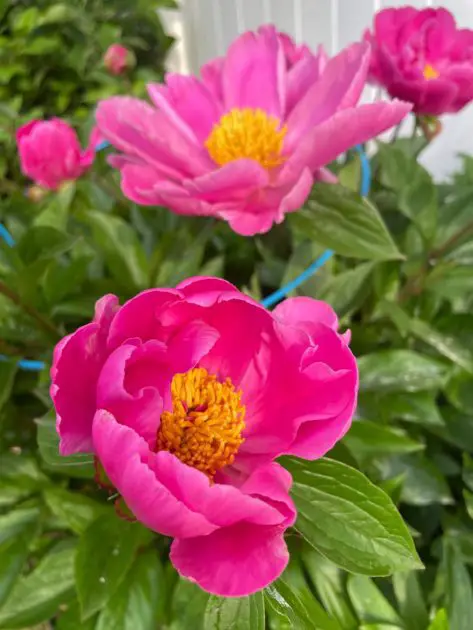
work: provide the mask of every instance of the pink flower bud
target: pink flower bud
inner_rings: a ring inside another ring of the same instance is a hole
[[[134,56],[127,48],[119,44],[112,44],[107,50],[104,56],[104,64],[106,68],[111,74],[116,75],[122,74],[127,70],[133,67],[134,63]]]

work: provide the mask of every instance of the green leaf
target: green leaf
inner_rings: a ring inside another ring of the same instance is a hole
[[[424,445],[414,440],[401,430],[366,420],[357,419],[353,422],[349,432],[344,438],[344,442],[360,462],[364,460],[381,456],[388,454],[403,454],[418,451],[424,449]]]
[[[432,347],[439,353],[466,370],[470,373],[473,373],[473,353],[471,349],[465,346],[452,334],[443,333],[436,330],[428,324],[420,320],[411,320],[409,327],[411,333]]]
[[[391,500],[383,491],[375,486],[360,472],[335,460],[323,459],[312,462],[304,462],[290,458],[283,461],[293,477],[292,493],[298,512],[296,527],[312,546],[340,567],[353,572],[375,576],[388,575],[396,571],[418,568],[422,566],[407,528]]]
[[[209,594],[202,590],[199,586],[184,579],[180,579],[173,591],[172,596],[172,610],[171,610],[173,622],[171,626],[172,630],[187,630],[191,628],[194,630],[202,630],[205,611],[209,597]]]
[[[27,532],[5,542],[0,545],[0,556],[1,560],[0,567],[0,609],[5,601],[18,578],[29,553],[29,544],[31,540],[31,533]]]
[[[463,298],[466,295],[470,295],[473,291],[473,275],[471,266],[467,265],[457,265],[454,263],[440,262],[429,275],[425,283],[425,288],[438,296],[450,301],[454,301],[459,298]]]
[[[93,478],[95,473],[94,470],[94,464],[92,455],[80,454],[64,457],[59,454],[59,437],[56,431],[54,413],[48,413],[42,418],[35,420],[37,427],[37,437],[39,452],[48,469],[59,474],[65,474],[72,477],[87,478]]]
[[[428,627],[428,630],[450,630],[446,610],[444,608],[438,610],[434,618],[431,623]]]
[[[471,374],[460,370],[454,372],[445,387],[444,390],[449,400],[456,408],[465,413],[469,414],[473,414],[473,378]]]
[[[224,598],[211,595],[207,603],[204,619],[204,630],[265,630],[265,607],[263,594],[260,592],[248,597],[238,598]]]
[[[420,585],[417,573],[413,572],[407,573],[396,573],[393,577],[393,585],[400,612],[407,630],[425,630],[429,622],[429,617],[427,608],[425,602],[425,598]]]
[[[78,547],[75,565],[76,586],[82,611],[82,618],[87,619],[104,606],[124,579],[134,560],[138,548],[149,540],[151,534],[137,523],[132,523],[121,520],[114,513],[101,516],[89,526],[81,537]]]
[[[34,491],[46,486],[50,483],[49,479],[39,470],[35,460],[22,454],[17,455],[12,453],[2,453],[0,460],[0,482],[30,491]]]
[[[422,391],[440,388],[445,383],[448,373],[448,368],[444,363],[409,350],[384,350],[363,356],[358,360],[360,374],[360,391],[392,392],[411,392]]]
[[[62,542],[46,555],[32,573],[18,580],[4,605],[0,611],[0,627],[9,629],[23,628],[37,624],[50,619],[57,611],[60,604],[67,603],[73,596],[74,589],[73,564],[75,552],[75,548],[71,541],[66,544]]]
[[[128,573],[127,578],[117,589],[100,614],[95,630],[156,630],[159,622],[163,620],[166,590],[163,570],[158,557],[154,551],[147,551],[146,553],[139,555]]]
[[[9,400],[17,369],[17,363],[14,359],[10,361],[1,359],[0,362],[0,412],[4,405]]]
[[[437,226],[438,208],[437,190],[431,177],[424,167],[420,165],[415,156],[408,156],[401,148],[380,144],[378,156],[381,166],[381,180],[383,184],[396,192],[399,210],[414,222],[427,241],[431,241],[435,235]]]
[[[332,563],[323,556],[312,549],[304,549],[301,557],[306,569],[325,608],[332,617],[337,620],[341,628],[345,630],[353,630],[357,627],[357,623],[347,599],[341,571]]]
[[[107,507],[77,492],[70,492],[58,487],[51,487],[45,491],[44,495],[47,504],[53,514],[66,524],[71,530],[80,535],[86,530],[89,525],[107,510]]]
[[[19,536],[36,528],[36,524],[39,518],[39,509],[35,507],[33,508],[29,507],[27,508],[20,508],[9,512],[0,516],[0,544],[12,538]]]
[[[401,501],[411,505],[422,506],[438,503],[444,505],[452,504],[453,500],[448,485],[444,477],[435,465],[423,455],[413,455],[402,457],[392,457],[383,461],[380,467],[384,478],[391,478],[402,474],[404,478],[401,496]]]
[[[296,229],[315,241],[343,256],[373,260],[389,260],[403,259],[375,207],[356,193],[349,190],[340,185],[317,183],[310,198],[305,207],[292,215],[291,219]]]
[[[317,297],[329,303],[341,318],[359,306],[366,293],[365,289],[368,287],[368,282],[374,267],[373,263],[370,262],[361,264],[354,268],[331,277],[322,287]]]
[[[330,618],[308,589],[303,590],[293,588],[281,577],[265,589],[264,596],[269,618],[275,620],[279,627],[286,628],[296,628],[300,630],[311,630],[315,627],[319,630],[340,630],[340,626],[335,620]]]
[[[147,283],[147,263],[144,251],[134,230],[122,218],[94,211],[90,211],[83,215],[85,220],[92,229],[93,237],[116,281],[126,290],[133,293],[145,288]]]
[[[81,621],[79,601],[75,600],[68,605],[66,612],[60,612],[57,619],[56,626],[57,630],[96,630],[96,617],[92,617],[85,621]]]
[[[473,491],[473,458],[465,452],[463,455],[463,470],[462,475],[464,483],[468,487],[470,491]]]
[[[473,618],[473,589],[468,571],[460,558],[457,548],[451,543],[447,541],[444,546],[444,559],[446,570],[446,605],[449,622],[449,630],[471,630],[471,621]]]
[[[395,626],[402,626],[401,621],[398,615],[391,605],[371,579],[362,575],[350,575],[348,579],[347,587],[351,602],[355,610],[360,621],[364,623],[391,624]]]
[[[360,393],[359,406],[360,414],[369,418],[375,420],[381,415],[388,420],[401,420],[414,423],[428,427],[441,427],[445,423],[436,405],[435,394],[430,392],[396,393],[379,393],[375,392]]]

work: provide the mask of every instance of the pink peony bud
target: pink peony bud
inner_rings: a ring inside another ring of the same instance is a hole
[[[34,120],[22,126],[17,130],[16,137],[22,173],[31,179],[39,186],[46,189],[55,190],[64,182],[77,179],[91,166],[95,154],[92,146],[84,151],[82,150],[75,130],[68,124],[60,119],[55,118],[47,121]],[[98,135],[95,129],[91,135],[91,139],[94,143]]]
[[[134,66],[134,58],[133,53],[123,46],[119,44],[112,44],[107,50],[104,56],[104,65],[109,72],[114,75],[120,75]]]

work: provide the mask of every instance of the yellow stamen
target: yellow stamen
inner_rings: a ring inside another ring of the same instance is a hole
[[[203,472],[211,479],[219,469],[233,463],[235,456],[244,439],[241,435],[244,428],[245,407],[241,403],[241,391],[237,391],[229,378],[222,382],[218,381],[216,376],[208,373],[204,368],[195,368],[184,374],[175,374],[171,383],[172,411],[162,412],[160,426],[157,437],[157,451],[166,450],[177,456],[182,462]]]
[[[428,64],[427,63],[424,67],[423,74],[424,78],[427,80],[437,79],[440,75],[439,71],[435,69],[432,65]]]
[[[220,166],[241,158],[248,158],[257,161],[265,168],[269,169],[279,166],[285,161],[285,157],[281,155],[283,147],[283,143],[287,130],[286,126],[280,127],[280,122],[278,118],[269,115],[261,109],[246,108],[242,109],[235,108],[221,117],[220,121],[214,127],[205,143],[211,158]]]

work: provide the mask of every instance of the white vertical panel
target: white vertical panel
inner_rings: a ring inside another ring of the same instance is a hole
[[[357,0],[356,5],[356,11],[354,11],[354,4],[353,0],[338,0],[339,4],[338,19],[338,32],[339,30],[338,40],[339,48],[342,48],[351,43],[360,40],[365,29],[371,25],[374,11],[374,5],[373,0]]]
[[[332,3],[328,0],[301,0],[301,12],[303,28],[303,40],[310,46],[315,49],[318,44],[323,44],[327,51],[331,54],[332,50],[331,23],[332,23]]]
[[[381,6],[382,8],[402,6],[407,6],[405,5],[413,6],[419,8],[424,8],[426,5],[426,0],[381,0]]]
[[[442,6],[450,10],[455,16],[457,23],[462,27],[473,28],[473,2],[470,0],[442,0],[441,5]]]
[[[294,0],[271,0],[272,22],[281,30],[294,35],[294,28],[295,24],[294,15]]]
[[[241,5],[239,5],[233,0],[210,0],[211,4],[216,4],[218,1],[221,19],[222,37],[224,45],[224,50],[226,50],[231,42],[239,33],[239,28],[243,27],[242,20],[242,16],[243,14]]]
[[[243,17],[244,27],[245,30],[255,30],[267,21],[265,14],[264,2],[255,2],[255,0],[240,0],[241,9]]]

